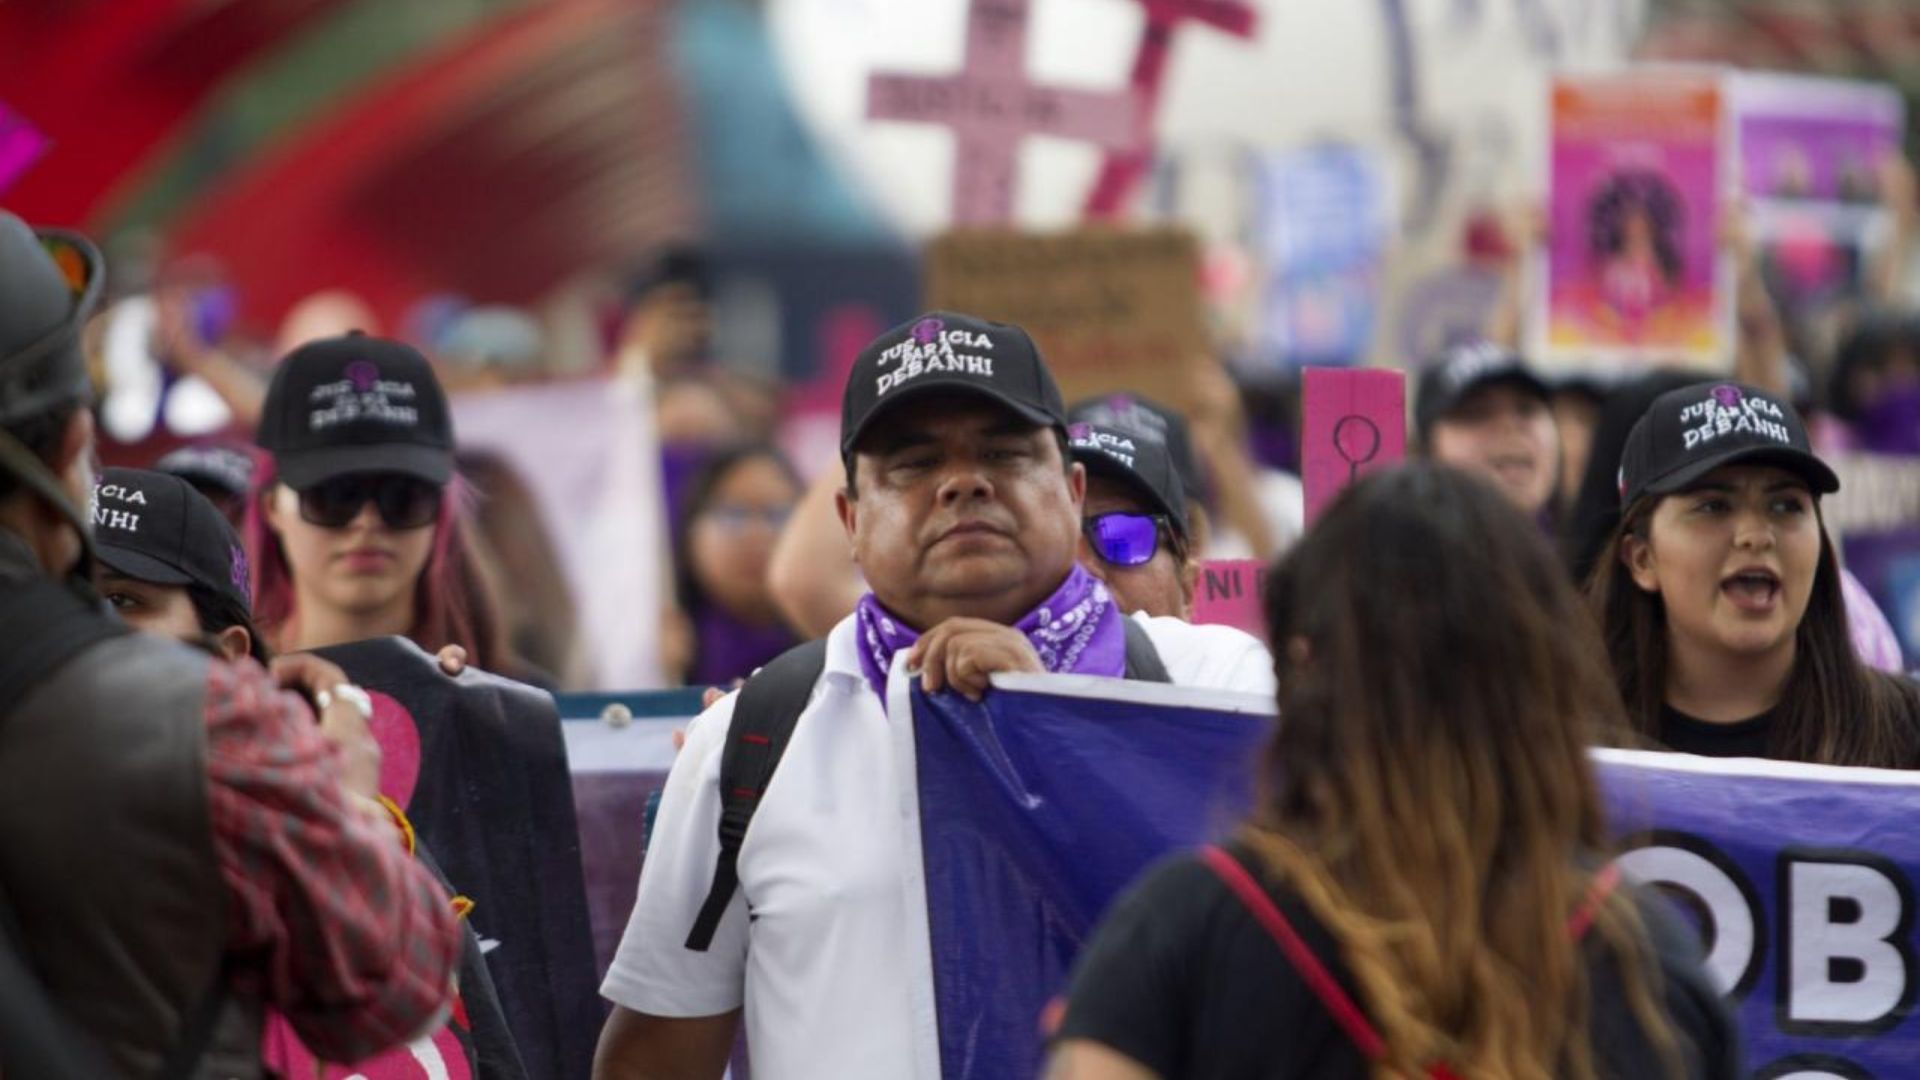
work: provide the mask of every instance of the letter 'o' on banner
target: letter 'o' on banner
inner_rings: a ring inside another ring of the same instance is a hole
[[[1623,855],[1617,860],[1623,873],[1639,882],[1685,893],[1709,919],[1705,929],[1711,942],[1705,965],[1709,977],[1723,994],[1737,994],[1748,988],[1757,970],[1757,940],[1753,907],[1747,894],[1733,876],[1700,853],[1680,847],[1660,845],[1639,848]]]

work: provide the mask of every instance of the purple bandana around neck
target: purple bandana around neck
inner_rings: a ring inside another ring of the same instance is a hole
[[[1013,626],[1027,637],[1047,672],[1071,673],[1120,677],[1125,671],[1125,634],[1119,611],[1105,585],[1076,563],[1059,589]],[[863,674],[885,705],[888,674],[896,651],[911,648],[920,635],[888,612],[870,592],[860,599],[856,608],[859,658]]]

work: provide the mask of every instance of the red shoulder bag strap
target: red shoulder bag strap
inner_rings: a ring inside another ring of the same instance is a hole
[[[1361,1011],[1255,879],[1231,854],[1210,844],[1200,850],[1201,860],[1223,881],[1279,947],[1292,966],[1361,1053],[1372,1062],[1384,1057],[1385,1043]],[[1570,939],[1581,940],[1592,924],[1600,907],[1619,884],[1619,870],[1611,863],[1596,874],[1583,901],[1570,917],[1566,928]],[[1456,1074],[1443,1064],[1429,1065],[1426,1075],[1432,1080],[1457,1080]]]

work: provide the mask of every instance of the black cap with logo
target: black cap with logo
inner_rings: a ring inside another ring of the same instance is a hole
[[[1645,495],[1664,495],[1682,491],[1715,469],[1734,463],[1775,465],[1802,476],[1815,494],[1828,494],[1840,488],[1837,474],[1814,454],[1801,419],[1788,401],[1750,386],[1729,382],[1706,383],[1683,387],[1658,396],[1630,432],[1623,451],[1619,482],[1623,507],[1631,505]]]
[[[1507,384],[1517,386],[1543,401],[1551,401],[1551,390],[1518,354],[1486,342],[1458,344],[1442,352],[1421,374],[1416,387],[1414,414],[1417,440],[1424,444],[1431,434],[1434,424],[1458,407],[1475,390],[1491,384]]]
[[[1130,487],[1158,512],[1165,514],[1183,541],[1189,538],[1185,490],[1166,443],[1146,434],[1132,430],[1085,423],[1073,423],[1068,428],[1070,455],[1091,473],[1111,477]]]
[[[454,436],[446,397],[427,359],[409,345],[356,333],[303,344],[279,363],[268,391],[257,436],[258,444],[273,454],[279,479],[299,491],[337,476],[371,472],[403,473],[437,484],[445,483],[453,473]]]
[[[843,399],[841,452],[851,474],[854,448],[876,419],[901,403],[936,393],[974,395],[990,399],[1035,425],[1066,432],[1064,401],[1034,342],[1022,328],[937,310],[908,321],[880,335],[861,352],[853,365]]]
[[[1187,421],[1178,411],[1131,392],[1121,391],[1081,400],[1068,408],[1067,418],[1070,425],[1083,423],[1146,435],[1163,443],[1186,493],[1197,496],[1203,492],[1202,481]]]
[[[161,585],[200,586],[234,603],[242,612],[249,612],[248,563],[243,546],[226,518],[189,483],[178,477],[149,470],[110,468],[103,470],[94,491],[92,515],[98,559],[105,566],[125,577]]]
[[[199,487],[210,488],[226,496],[245,496],[250,490],[256,462],[249,451],[240,445],[211,441],[178,448],[162,456],[153,466],[156,471],[180,477]]]

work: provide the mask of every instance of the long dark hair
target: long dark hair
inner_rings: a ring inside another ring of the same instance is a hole
[[[1266,761],[1266,792],[1242,836],[1331,929],[1388,1049],[1385,1070],[1413,1076],[1440,1059],[1464,1076],[1593,1077],[1587,975],[1579,945],[1566,934],[1567,916],[1583,901],[1609,839],[1588,748],[1623,734],[1623,710],[1578,597],[1537,528],[1484,479],[1424,462],[1382,472],[1349,488],[1271,574],[1265,596],[1283,719]],[[1613,895],[1601,904],[1592,930],[1620,962],[1630,1006],[1647,1036],[1677,1068],[1674,1040],[1659,1008],[1643,928],[1629,899]]]
[[[1872,669],[1860,660],[1853,646],[1836,556],[1822,522],[1818,562],[1808,605],[1796,630],[1794,660],[1772,729],[1770,753],[1780,759],[1843,765],[1907,768],[1920,764],[1920,685]],[[1657,738],[1665,696],[1670,648],[1664,605],[1658,594],[1640,590],[1622,562],[1628,537],[1647,542],[1659,496],[1645,496],[1630,506],[1594,566],[1586,590],[1633,727],[1648,739]]]
[[[1683,225],[1684,206],[1673,185],[1655,171],[1636,169],[1616,173],[1590,198],[1588,209],[1590,255],[1597,263],[1618,254],[1625,245],[1627,216],[1636,210],[1646,215],[1652,235],[1656,259],[1663,279],[1670,285],[1679,279],[1683,260],[1676,239]]]
[[[271,662],[271,652],[264,635],[254,622],[249,610],[235,600],[200,584],[189,584],[186,588],[201,633],[212,639],[229,627],[239,626],[249,634],[249,655],[264,667]]]

